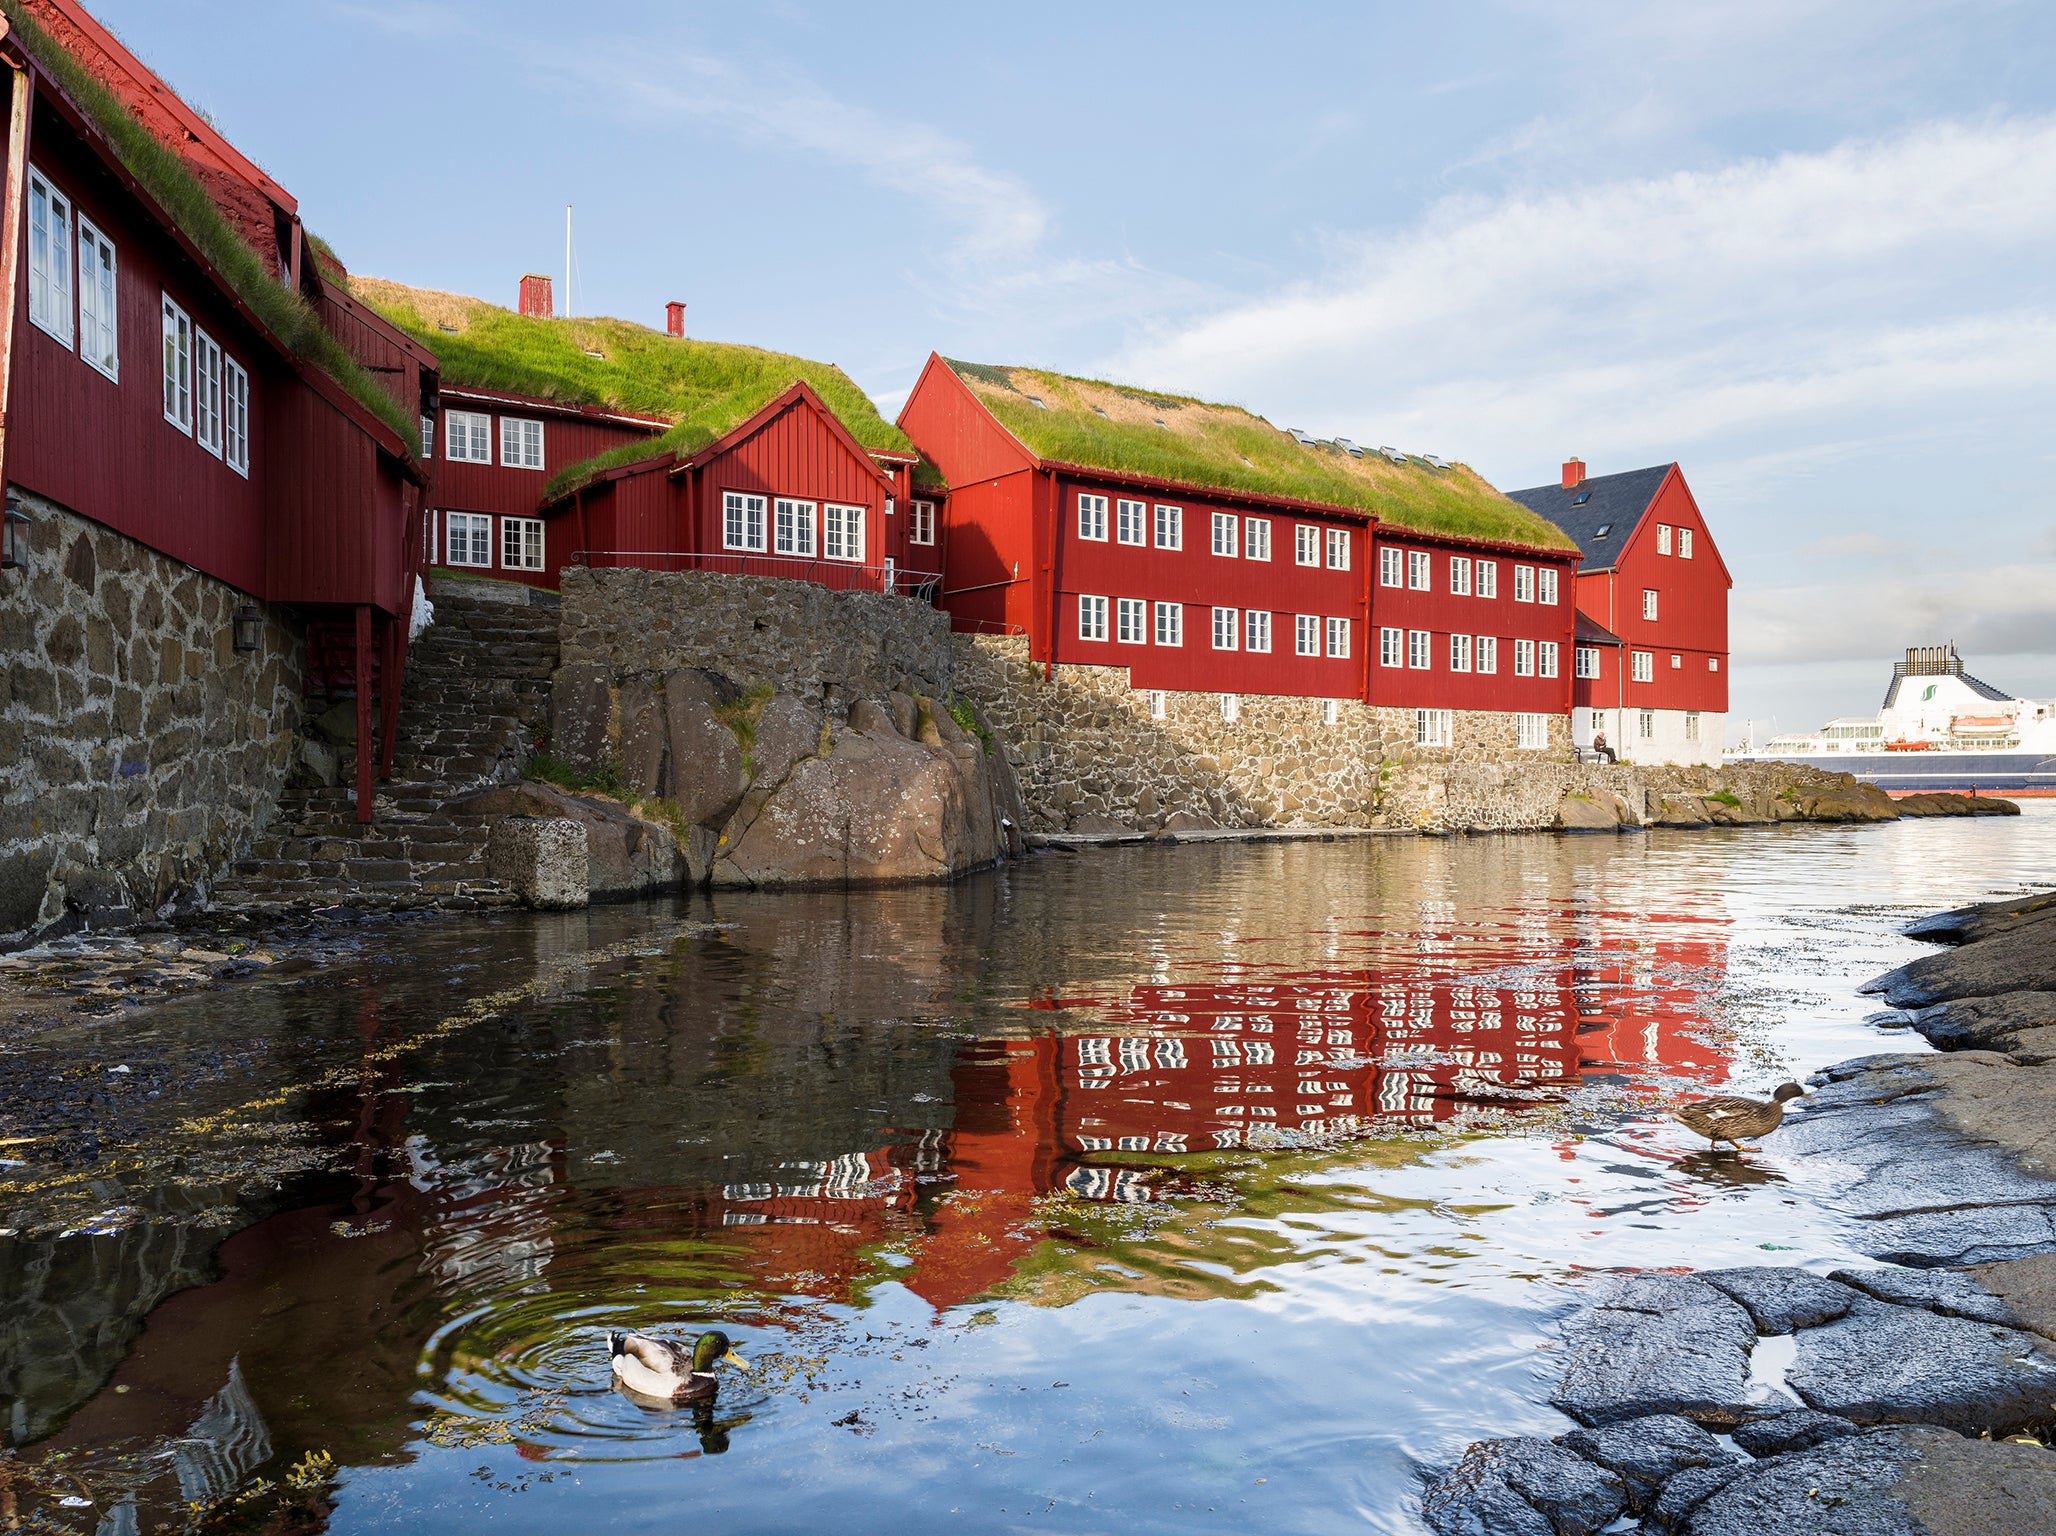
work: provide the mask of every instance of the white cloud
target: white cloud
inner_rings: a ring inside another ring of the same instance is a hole
[[[1890,659],[1906,646],[1954,640],[1974,672],[1978,656],[2056,653],[2056,564],[2029,563],[1965,572],[1936,571],[1940,551],[1913,551],[1896,572],[1866,572],[1863,580],[1736,589],[1731,606],[1731,643],[1737,666]]]

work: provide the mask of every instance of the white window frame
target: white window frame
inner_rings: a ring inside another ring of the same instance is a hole
[[[769,499],[761,494],[736,491],[723,491],[723,550],[762,553],[766,550]]]
[[[1321,558],[1320,548],[1321,542],[1320,535],[1322,531],[1319,526],[1301,523],[1295,526],[1295,563],[1302,566],[1319,566]]]
[[[1451,595],[1466,596],[1470,594],[1472,561],[1468,558],[1452,556],[1449,561],[1449,590]]]
[[[421,444],[422,460],[427,461],[434,459],[436,450],[435,441],[435,421],[433,415],[423,414],[418,418]]]
[[[1239,519],[1235,514],[1216,511],[1211,515],[1212,553],[1216,556],[1226,558],[1237,558],[1239,543]]]
[[[1096,542],[1106,542],[1108,535],[1107,524],[1108,498],[1104,495],[1080,492],[1077,496],[1077,526],[1079,539]]]
[[[1387,546],[1380,549],[1380,585],[1392,588],[1402,588],[1405,583],[1405,552],[1397,547]]]
[[[1330,659],[1347,659],[1351,653],[1350,636],[1351,620],[1341,617],[1328,617],[1325,622],[1326,638],[1326,656]]]
[[[1653,682],[1653,652],[1636,650],[1631,653],[1631,680],[1640,683]]]
[[[1116,501],[1116,539],[1121,545],[1144,546],[1148,541],[1148,505],[1145,501],[1122,498]]]
[[[57,189],[41,171],[31,167],[29,177],[28,262],[30,322],[70,348],[74,333],[73,259],[76,209],[71,199]]]
[[[1320,632],[1318,615],[1297,615],[1295,626],[1296,655],[1310,657],[1319,655]]]
[[[1153,720],[1162,720],[1167,718],[1167,701],[1165,691],[1160,689],[1152,689],[1147,692],[1147,705],[1149,718]]]
[[[1108,600],[1105,596],[1081,595],[1077,599],[1079,640],[1103,643],[1107,640]]]
[[[1556,641],[1542,641],[1537,644],[1537,666],[1538,676],[1545,678],[1555,678],[1559,676],[1560,647]]]
[[[493,561],[493,539],[492,516],[482,513],[448,512],[444,514],[446,547],[444,563],[453,568],[491,568]]]
[[[1650,708],[1645,708],[1638,711],[1638,734],[1640,740],[1653,740],[1655,733],[1655,710]]]
[[[1474,581],[1475,593],[1480,599],[1497,599],[1497,561],[1479,559],[1474,561]]]
[[[1220,696],[1220,715],[1223,723],[1236,723],[1239,719],[1239,694],[1225,693]]]
[[[1718,673],[1720,669],[1720,661],[1718,657],[1712,656],[1708,656],[1708,667],[1709,673]]]
[[[1535,642],[1531,639],[1517,638],[1514,643],[1514,663],[1513,672],[1516,677],[1534,677],[1535,659]]]
[[[1549,715],[1521,712],[1516,715],[1517,735],[1516,750],[1540,750],[1547,748]]]
[[[812,501],[779,496],[772,502],[772,552],[781,555],[803,558],[813,558],[818,554],[817,533],[817,505]]]
[[[1212,648],[1217,651],[1233,651],[1239,648],[1240,610],[1233,607],[1213,606],[1212,611]]]
[[[1677,653],[1673,653],[1671,657],[1671,668],[1674,670],[1681,670],[1682,666],[1682,656]]]
[[[1243,553],[1245,558],[1252,561],[1269,562],[1271,558],[1271,522],[1268,518],[1246,517],[1243,522],[1244,542]]]
[[[1404,628],[1396,627],[1380,627],[1380,663],[1383,668],[1400,668],[1404,666],[1406,640]]]
[[[1330,528],[1325,531],[1325,565],[1326,569],[1346,571],[1350,568],[1349,530],[1340,528]]]
[[[1156,549],[1182,550],[1182,507],[1159,503],[1155,508],[1154,540]]]
[[[1474,639],[1474,671],[1479,674],[1497,675],[1497,656],[1498,638],[1493,636],[1479,635]]]
[[[231,357],[223,353],[224,460],[232,470],[247,478],[250,470],[250,401],[249,376],[246,370]]]
[[[1410,670],[1432,670],[1432,631],[1411,629],[1408,633],[1408,666]]]
[[[1410,590],[1427,591],[1432,590],[1432,555],[1424,551],[1408,551],[1407,556],[1407,585]]]
[[[861,564],[865,558],[867,507],[860,505],[826,503],[822,503],[822,554],[825,559],[844,563]]]
[[[1154,643],[1159,646],[1182,647],[1182,625],[1183,603],[1158,601],[1154,605]]]
[[[83,360],[110,380],[119,381],[119,353],[118,254],[113,243],[82,215],[77,215],[78,241],[78,351]]]
[[[491,464],[491,417],[488,413],[446,409],[444,413],[444,451],[449,462]]]
[[[1472,649],[1472,635],[1451,633],[1450,637],[1449,670],[1453,672],[1467,672],[1471,671]]]
[[[1677,557],[1681,559],[1693,559],[1693,529],[1681,526],[1677,530]]]
[[[213,456],[222,457],[223,355],[220,346],[202,329],[196,326],[193,333],[193,436],[196,443]]]
[[[1124,598],[1116,599],[1117,643],[1143,645],[1149,642],[1148,624],[1149,620],[1147,600]]]
[[[1247,652],[1267,654],[1271,651],[1271,614],[1269,610],[1259,609],[1247,609],[1244,615],[1244,647]]]
[[[1452,712],[1447,709],[1434,709],[1422,708],[1416,710],[1416,735],[1415,742],[1416,746],[1448,748],[1452,743]]]
[[[1656,529],[1656,539],[1657,553],[1661,556],[1668,556],[1672,554],[1672,536],[1673,530],[1671,525],[1659,523]]]
[[[192,368],[193,324],[187,312],[166,294],[161,294],[161,312],[163,328],[163,365],[164,417],[180,432],[190,436],[193,429]]]
[[[545,467],[544,444],[544,422],[535,419],[502,416],[499,420],[501,467],[542,471]]]
[[[1559,601],[1559,572],[1554,568],[1544,567],[1538,569],[1537,580],[1537,600],[1539,604],[1549,606],[1557,605]]]
[[[1646,621],[1657,621],[1659,612],[1659,594],[1657,589],[1643,589],[1642,598],[1642,618]]]
[[[1325,698],[1321,700],[1320,717],[1321,724],[1325,727],[1333,727],[1339,723],[1339,701],[1333,698]]]
[[[545,566],[544,521],[539,518],[510,516],[501,517],[500,542],[501,565],[504,570],[541,571]]]
[[[909,502],[909,532],[908,541],[910,545],[931,546],[935,544],[935,501],[917,498]]]
[[[1586,647],[1580,646],[1574,648],[1574,677],[1581,679],[1596,679],[1601,677],[1599,651],[1598,647]]]
[[[1535,567],[1517,564],[1514,567],[1514,600],[1518,603],[1533,603],[1535,599]]]
[[[1701,733],[1700,729],[1701,719],[1700,712],[1696,710],[1685,711],[1684,728],[1685,740],[1698,742]]]

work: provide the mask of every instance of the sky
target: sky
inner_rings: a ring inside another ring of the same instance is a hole
[[[2056,261],[2056,8],[2035,0],[1697,0],[1697,4],[1502,0],[1458,4],[890,6],[414,0],[98,0],[95,13],[284,185],[352,270],[512,303],[523,270],[564,273],[564,206],[575,208],[571,307],[660,324],[666,300],[686,301],[688,332],[839,362],[892,414],[930,353],[1099,376],[1246,405],[1277,424],[1463,460],[1507,490],[1552,482],[1573,453],[1595,474],[1679,461],[1733,577],[1731,737],[1874,711],[1902,648],[1955,639],[1972,672],[2015,693],[2056,696]]]

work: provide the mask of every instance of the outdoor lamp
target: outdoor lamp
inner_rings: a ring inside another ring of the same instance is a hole
[[[240,652],[254,652],[260,649],[262,637],[263,623],[262,616],[253,604],[245,602],[236,612],[233,622],[233,648]]]
[[[30,520],[23,511],[18,497],[11,493],[6,496],[4,515],[0,515],[0,569],[17,569],[26,565],[28,552],[27,539]]]

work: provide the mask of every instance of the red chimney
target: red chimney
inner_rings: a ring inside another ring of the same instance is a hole
[[[1586,466],[1581,459],[1574,457],[1564,462],[1562,469],[1562,488],[1570,489],[1580,485],[1585,477]]]
[[[523,317],[553,318],[552,279],[547,275],[530,273],[521,276],[519,293],[519,312]]]
[[[686,304],[681,301],[671,301],[666,303],[666,316],[667,334],[676,337],[682,337]]]

